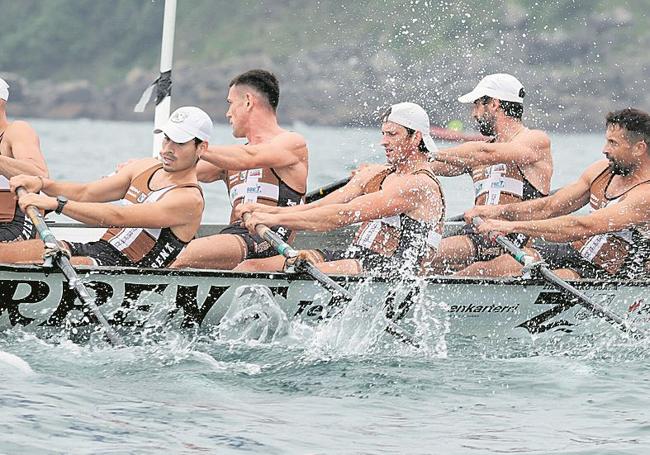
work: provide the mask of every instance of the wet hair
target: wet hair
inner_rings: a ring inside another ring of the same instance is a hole
[[[275,113],[279,102],[279,93],[280,93],[278,80],[274,74],[268,71],[260,69],[253,69],[234,77],[230,82],[229,87],[232,87],[236,85],[243,85],[250,86],[262,95]]]
[[[628,141],[632,143],[642,141],[646,143],[650,152],[650,114],[635,108],[628,108],[616,111],[609,112],[606,117],[606,126],[617,126],[625,130],[625,136]]]
[[[380,122],[383,123],[387,122],[390,115],[392,111],[392,106],[386,109],[380,116]],[[418,146],[419,151],[424,153],[428,153],[428,149],[427,149],[423,139],[422,138]],[[415,134],[416,130],[407,127],[403,125],[399,125],[406,129],[408,137]]]
[[[498,99],[500,107],[503,111],[505,115],[517,119],[521,119],[523,115],[523,104],[515,102],[499,100]],[[494,98],[488,96],[484,96],[476,100],[484,105],[490,103],[488,102]]]

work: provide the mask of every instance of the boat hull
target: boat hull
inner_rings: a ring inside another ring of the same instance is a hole
[[[273,293],[273,299],[289,319],[298,319],[308,324],[316,324],[337,314],[347,303],[339,301],[305,275],[274,273],[256,274],[200,270],[169,270],[102,267],[98,268],[78,267],[79,274],[95,298],[95,302],[113,325],[126,327],[162,324],[211,331],[217,328],[233,302],[236,290],[243,286],[265,286]],[[499,279],[489,280],[447,277],[433,277],[403,284],[364,277],[333,277],[336,281],[363,299],[367,307],[382,308],[391,319],[406,327],[412,326],[413,309],[419,306],[432,309],[435,318],[448,327],[449,333],[467,336],[516,336],[557,332],[576,332],[585,322],[600,319],[549,285],[539,280]],[[0,265],[0,329],[22,328],[29,331],[44,328],[94,326],[93,318],[84,312],[83,308],[59,271],[36,266]],[[573,283],[588,296],[623,317],[628,317],[635,323],[644,323],[650,312],[650,306],[646,302],[650,282],[609,282],[585,280]]]

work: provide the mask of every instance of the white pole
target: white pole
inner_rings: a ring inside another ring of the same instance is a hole
[[[172,68],[175,25],[176,10],[177,0],[165,0],[161,53],[160,70],[161,75],[156,94],[156,103],[154,121],[154,129],[160,128],[169,117],[170,113],[171,99],[171,87],[170,85],[168,93],[161,92],[161,88],[164,89],[168,86],[166,82],[171,83],[171,72]],[[154,134],[153,143],[153,156],[157,158],[162,146],[162,133],[158,134]],[[158,98],[164,96],[162,100]]]

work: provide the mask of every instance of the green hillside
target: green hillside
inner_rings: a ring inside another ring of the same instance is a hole
[[[235,1],[213,0],[179,0],[176,45],[176,60],[198,61],[228,59],[248,53],[263,53],[273,58],[289,58],[303,52],[326,48],[366,46],[369,54],[376,49],[388,49],[408,53],[413,58],[430,58],[434,53],[491,52],[499,47],[500,34],[517,24],[521,34],[518,41],[524,45],[534,33],[552,36],[577,35],[581,42],[587,32],[584,19],[599,14],[606,16],[618,7],[633,11],[648,11],[650,1],[619,2],[601,1],[461,1],[357,1],[245,0]],[[0,42],[0,70],[19,73],[31,79],[52,78],[56,79],[87,78],[106,83],[113,77],[126,73],[135,66],[151,67],[157,63],[164,1],[139,0],[0,0],[0,28],[3,32]],[[650,33],[645,21],[635,20],[631,26],[621,27],[620,41],[612,43],[619,51],[637,53],[636,43]],[[539,64],[549,58],[541,54]],[[562,52],[553,56],[562,60]]]
[[[225,83],[237,72],[258,65],[277,72],[291,101],[280,105],[285,119],[328,124],[369,123],[374,109],[389,102],[407,99],[425,104],[437,123],[460,115],[456,97],[488,72],[511,72],[523,80],[532,103],[527,113],[537,124],[556,129],[584,129],[601,122],[602,114],[615,105],[650,106],[650,94],[647,90],[650,56],[642,50],[650,46],[648,15],[650,0],[611,1],[557,0],[462,1],[409,0],[341,1],[317,0],[179,0],[174,57],[176,101],[198,103],[221,111]],[[131,118],[132,101],[157,72],[164,0],[0,0],[0,74],[10,73],[23,80],[25,98],[15,99],[14,111],[23,115]],[[77,102],[76,106],[59,108],[61,101]],[[32,82],[46,80],[50,85],[36,86]],[[55,84],[70,81],[63,89]],[[54,91],[49,98],[41,96],[48,91]]]

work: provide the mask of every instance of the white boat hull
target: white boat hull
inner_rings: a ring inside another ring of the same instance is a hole
[[[296,318],[310,324],[326,319],[340,310],[341,304],[333,301],[330,294],[306,276],[282,274],[247,274],[221,271],[136,269],[130,268],[78,268],[79,274],[90,289],[103,313],[116,326],[139,326],[165,323],[180,328],[216,329],[230,305],[236,289],[244,285],[264,285],[273,292],[274,299],[289,319]],[[488,280],[446,277],[434,277],[410,284],[395,296],[396,283],[357,277],[335,277],[336,281],[353,291],[362,293],[364,300],[380,307],[396,322],[407,327],[415,306],[427,301],[437,308],[436,316],[448,324],[450,333],[468,336],[517,336],[561,331],[574,332],[586,321],[598,319],[587,310],[540,280]],[[0,329],[5,330],[20,327],[26,330],[37,330],[42,327],[81,326],[94,325],[84,314],[82,306],[58,270],[32,266],[0,265]],[[649,282],[608,282],[585,280],[573,283],[589,297],[614,312],[639,324],[649,318],[650,305],[647,301]]]

